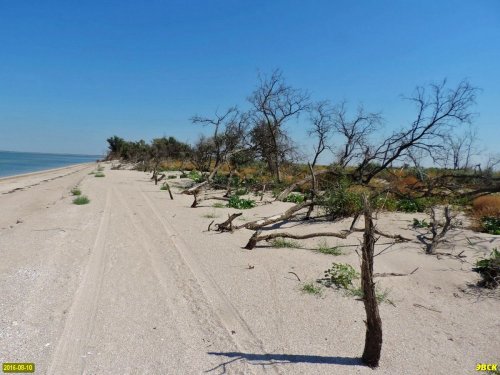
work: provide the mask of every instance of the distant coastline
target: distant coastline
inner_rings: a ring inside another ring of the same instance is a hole
[[[56,168],[64,167],[76,164],[94,162],[99,159],[103,159],[102,155],[61,154],[46,153],[28,152],[4,151],[0,151],[0,177],[9,177],[29,173],[43,171]]]

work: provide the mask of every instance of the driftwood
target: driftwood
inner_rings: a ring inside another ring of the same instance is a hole
[[[232,232],[233,230],[233,228],[232,221],[238,217],[242,215],[242,213],[234,213],[230,215],[228,213],[228,219],[225,221],[221,223],[217,224],[215,224],[216,230],[222,232],[228,231]]]
[[[281,238],[302,239],[306,239],[316,237],[335,237],[343,239],[347,238],[348,233],[321,232],[315,233],[311,233],[303,235],[297,235],[289,233],[283,232],[279,232],[267,234],[262,234],[262,230],[257,230],[252,236],[249,240],[244,249],[252,250],[256,246],[258,242],[263,241],[268,241],[275,238]]]
[[[408,276],[414,274],[419,268],[420,267],[416,267],[412,272],[403,274],[404,273],[377,273],[373,274],[373,277],[383,277],[400,276]]]
[[[286,211],[284,213],[266,218],[251,222],[248,222],[239,226],[235,227],[235,229],[239,229],[244,228],[253,230],[257,230],[265,226],[281,221],[289,219],[294,216],[298,214],[298,211],[310,206],[312,204],[309,202],[303,202],[290,208]]]
[[[380,236],[393,239],[397,241],[395,242],[407,242],[412,241],[412,239],[399,235],[394,235],[385,233],[375,228],[374,229],[374,233]],[[366,230],[364,229],[350,229],[349,232],[363,232]]]
[[[171,191],[170,185],[165,181],[163,185],[164,186],[166,187],[169,194],[171,200],[173,200],[174,199]]]

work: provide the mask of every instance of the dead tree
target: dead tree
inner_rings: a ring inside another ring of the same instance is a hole
[[[375,289],[373,270],[375,240],[375,229],[372,217],[372,211],[368,200],[365,196],[364,203],[364,212],[365,224],[362,248],[361,281],[361,285],[363,293],[363,300],[366,313],[366,326],[365,345],[362,357],[363,362],[370,367],[378,367],[382,348],[382,323],[379,312]]]
[[[434,254],[435,251],[440,242],[442,242],[446,234],[451,228],[451,224],[452,218],[449,206],[444,207],[444,215],[445,221],[442,228],[440,232],[438,232],[438,221],[436,217],[435,208],[431,206],[431,224],[430,222],[432,238],[431,242],[426,245],[426,254]]]
[[[311,165],[313,169],[320,155],[328,148],[328,142],[333,129],[333,110],[328,101],[320,101],[322,102],[315,103],[311,109],[310,120],[313,126],[308,131],[309,136],[315,136],[317,143],[314,147],[314,151],[315,153]]]
[[[268,77],[259,77],[260,81],[258,86],[250,96],[249,100],[253,108],[253,121],[256,127],[263,126],[266,131],[264,132],[267,138],[268,149],[266,154],[270,170],[272,171],[278,182],[281,182],[281,174],[280,170],[282,157],[283,145],[283,140],[286,136],[283,127],[286,122],[308,108],[308,102],[309,98],[308,94],[287,85],[280,70],[276,70]]]

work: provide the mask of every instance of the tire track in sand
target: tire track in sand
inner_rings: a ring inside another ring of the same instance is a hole
[[[241,352],[266,355],[262,341],[257,337],[248,324],[214,280],[204,269],[192,251],[182,238],[176,231],[170,223],[161,216],[149,197],[141,189],[141,194],[148,205],[161,224],[165,232],[171,240],[173,247],[192,273],[208,301],[210,301],[213,310],[236,345]],[[269,357],[270,367],[261,366],[263,372],[272,372],[278,374],[281,373],[276,366],[271,364],[273,359]],[[233,331],[238,334],[232,335]]]
[[[69,374],[81,374],[84,366],[83,352],[91,334],[93,323],[95,317],[107,259],[106,247],[106,235],[109,227],[111,206],[111,191],[108,189],[106,196],[105,208],[100,222],[97,234],[91,254],[84,275],[76,292],[64,326],[63,331],[52,356],[52,360],[47,373],[56,375]]]

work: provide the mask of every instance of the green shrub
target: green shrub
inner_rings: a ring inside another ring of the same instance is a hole
[[[481,218],[481,224],[484,232],[495,235],[500,235],[500,218],[498,217],[490,217],[486,216]]]
[[[295,241],[284,238],[278,237],[280,238],[276,238],[271,241],[271,246],[277,248],[297,248],[301,246]]]
[[[290,202],[298,204],[304,202],[305,198],[304,195],[296,193],[291,193],[283,200],[286,202]]]
[[[397,201],[397,210],[408,213],[423,212],[428,208],[440,203],[436,198],[404,198]]]
[[[500,251],[496,248],[494,248],[489,258],[481,259],[476,262],[476,266],[473,270],[481,275],[482,279],[478,284],[483,287],[494,289],[500,284]]]
[[[101,172],[96,172],[98,173],[95,173],[94,177],[105,177],[105,174]]]
[[[316,295],[318,296],[322,294],[322,290],[321,287],[312,282],[310,282],[303,284],[301,287],[301,291],[308,294]]]
[[[187,176],[188,178],[192,179],[195,183],[199,183],[204,181],[205,179],[203,175],[199,172],[195,170],[191,170]]]
[[[160,188],[160,190],[168,190],[168,187],[166,185],[162,185]]]
[[[373,208],[378,209],[383,209],[391,212],[397,210],[398,201],[392,197],[388,197],[378,196],[372,201]]]
[[[348,190],[348,183],[340,183],[334,188],[327,190],[323,196],[318,200],[318,204],[323,207],[328,215],[333,219],[348,217],[354,215],[362,210],[362,200],[360,195],[354,192]]]
[[[97,172],[94,171],[89,172],[89,175],[93,175]]]
[[[421,220],[417,219],[418,218],[413,218],[413,222],[412,226],[415,228],[428,228],[430,225],[431,224],[427,223],[425,219]]]
[[[235,195],[231,196],[227,205],[229,207],[235,208],[238,209],[249,209],[255,207],[256,204],[254,200],[247,199],[243,199]]]
[[[77,188],[73,188],[71,191],[71,194],[75,196],[77,196],[81,195],[81,190]]]
[[[83,195],[81,195],[79,196],[73,200],[73,203],[77,205],[84,205],[89,203],[90,201],[90,200],[87,196]]]
[[[237,190],[233,193],[238,196],[246,195],[248,193],[248,189],[244,188],[242,188]]]
[[[327,284],[337,286],[335,287],[341,288],[348,289],[352,288],[353,284],[352,285],[353,280],[359,278],[359,275],[352,266],[348,264],[338,263],[333,263],[331,268],[325,271],[325,277]]]
[[[175,179],[178,177],[175,175],[169,175],[168,174],[167,179]]]
[[[317,248],[316,251],[323,254],[333,255],[337,256],[342,254],[342,252],[340,248],[338,247],[330,247],[324,240],[319,243]]]

